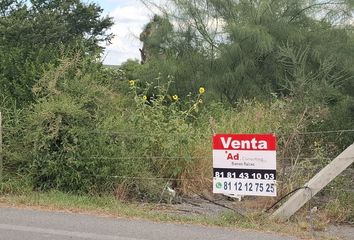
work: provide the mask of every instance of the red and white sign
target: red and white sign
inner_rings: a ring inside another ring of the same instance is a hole
[[[270,134],[218,134],[213,136],[213,150],[253,150],[251,151],[257,150],[276,151],[276,140],[274,135]]]
[[[243,195],[270,196],[276,196],[276,137],[272,134],[218,134],[213,136],[213,169],[214,173],[213,184],[213,192],[217,193]]]

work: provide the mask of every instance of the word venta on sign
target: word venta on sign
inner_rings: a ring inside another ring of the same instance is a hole
[[[276,137],[271,134],[218,134],[213,136],[213,192],[224,194],[264,196],[276,196]]]

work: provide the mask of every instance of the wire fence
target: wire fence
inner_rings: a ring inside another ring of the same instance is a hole
[[[116,175],[109,175],[89,174],[83,174],[85,175],[93,177],[111,178],[120,179],[124,179],[145,180],[158,180],[179,181],[199,181],[202,179],[210,181],[212,180],[212,169],[210,172],[210,176],[207,176],[195,178],[185,178],[165,177],[148,177],[136,176]],[[354,169],[349,168],[344,171],[343,171],[341,175],[352,176],[353,178],[354,174]],[[294,167],[293,171],[300,171],[307,170],[307,171],[310,169],[303,167]],[[354,159],[354,157],[350,158],[336,158],[339,159]],[[322,168],[318,168],[313,171],[314,173]],[[354,190],[354,187],[350,189]],[[286,175],[286,172],[285,174],[282,175]]]
[[[97,160],[101,161],[106,160],[139,160],[137,159],[145,160],[149,159],[150,160],[208,160],[212,161],[213,157],[211,153],[211,149],[207,150],[208,155],[200,156],[193,156],[187,153],[182,156],[173,156],[169,155],[163,156],[152,156],[146,155],[134,156],[105,156],[99,155],[95,156],[66,156],[67,158],[71,158],[77,160]],[[152,133],[142,132],[137,132],[132,129],[129,131],[102,131],[98,130],[90,131],[87,133],[98,134],[121,135],[127,135],[132,138],[139,137],[153,136],[159,134]],[[354,134],[354,132],[354,129],[336,129],[338,130],[322,131],[316,131],[300,132],[294,131],[294,133],[280,134],[273,133],[278,137],[287,136],[292,134],[303,135],[336,134]],[[292,161],[298,160],[314,161],[319,160],[324,161],[328,160],[328,161],[332,160],[335,156],[309,156],[299,154],[296,157],[292,156],[277,156],[277,160]],[[3,135],[6,135],[6,129],[3,125]],[[205,135],[209,136],[212,142],[211,134],[206,133]],[[119,143],[106,143],[109,144],[115,145]],[[171,133],[172,136],[177,133]],[[5,145],[7,143],[2,143]],[[134,153],[130,154],[134,155]],[[354,141],[354,135],[353,136]]]
[[[287,182],[292,181],[292,177],[298,176],[302,176],[299,182],[291,182],[291,187],[287,190],[291,193],[294,189],[302,187],[307,176],[313,176],[325,166],[324,162],[333,160],[333,156],[325,156],[307,155],[287,156],[278,156],[276,160],[287,161],[298,161],[295,165],[289,165],[284,167],[280,166],[277,173],[277,183],[285,185]],[[116,181],[121,181],[123,180],[130,181],[169,182],[205,182],[211,186],[212,178],[212,169],[210,169],[210,174],[204,176],[192,177],[158,176],[141,176],[114,174],[115,173],[106,174],[82,172],[74,168],[72,169],[82,176],[97,179]],[[108,164],[112,164],[112,161],[131,160],[204,160],[211,163],[213,158],[211,146],[206,155],[200,156],[194,156],[187,152],[183,154],[184,156],[179,155],[173,156],[169,155],[153,156],[148,155],[134,156],[134,153],[128,156],[104,156],[100,155],[86,156],[62,156],[62,157],[74,160],[85,161],[95,160],[100,161],[109,161]],[[274,135],[278,137],[288,137],[293,135],[318,137],[320,135],[338,135],[338,136],[354,134],[354,129],[337,129],[339,130],[321,131],[315,131],[301,132],[295,131],[292,133],[275,133]],[[94,130],[86,133],[108,135],[111,137],[122,136],[130,138],[145,138],[148,136],[159,136],[159,134],[145,132],[143,131],[137,132],[133,130],[115,131],[107,131]],[[350,179],[354,174],[353,169],[349,168],[340,175],[347,177],[352,184],[354,180]],[[340,191],[352,194],[354,192],[353,185],[346,186],[341,186]],[[310,167],[306,165],[297,164],[303,161],[321,162],[319,164],[315,164]],[[208,137],[212,142],[212,133],[206,133],[202,135]],[[180,134],[189,134],[187,133],[171,133],[172,136]],[[5,163],[4,168],[4,172],[9,168]],[[3,134],[6,134],[6,128],[3,127]],[[354,157],[350,158],[339,158],[342,159],[354,159]],[[117,143],[106,143],[114,145]]]

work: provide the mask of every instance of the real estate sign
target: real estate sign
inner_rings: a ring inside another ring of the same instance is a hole
[[[266,196],[276,196],[276,137],[272,134],[217,134],[213,136],[213,192],[230,195],[243,195]]]

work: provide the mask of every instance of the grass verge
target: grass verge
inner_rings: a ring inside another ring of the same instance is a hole
[[[167,213],[160,210],[156,210],[156,204],[136,203],[125,203],[118,201],[113,197],[109,196],[99,196],[77,195],[70,194],[57,191],[52,191],[43,193],[31,192],[24,194],[13,194],[0,196],[0,206],[12,206],[20,208],[33,208],[42,210],[71,212],[97,215],[102,216],[133,218],[146,219],[156,221],[193,224],[224,227],[242,229],[250,229],[258,231],[266,231],[299,236],[307,238],[309,234],[306,227],[303,222],[296,222],[278,223],[274,221],[269,221],[268,215],[260,214],[253,214],[243,217],[231,211],[227,211],[214,216],[206,215],[182,215]]]

